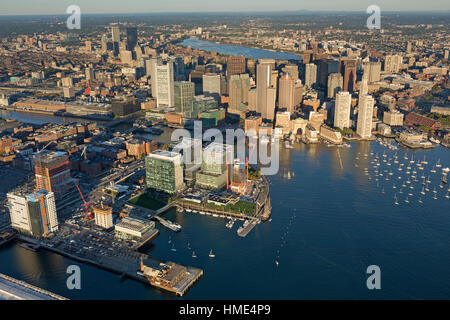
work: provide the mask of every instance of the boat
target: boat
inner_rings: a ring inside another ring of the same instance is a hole
[[[450,198],[449,193],[448,191],[447,194],[446,193],[445,198],[449,199]]]
[[[215,253],[214,255],[212,250],[210,250],[209,256],[210,258],[214,258],[215,257]]]
[[[419,198],[418,202],[421,203],[423,203],[422,198]]]
[[[197,258],[197,256],[195,252],[196,251],[193,251],[192,256],[192,258]]]
[[[384,187],[381,192],[383,194],[385,194]]]
[[[174,246],[173,244],[171,250],[171,251],[176,252],[177,250]]]
[[[229,220],[227,224],[226,225],[227,228],[231,229],[233,227],[234,223],[234,221],[233,220]]]
[[[424,186],[421,192],[422,195],[425,195]]]
[[[399,205],[398,200],[396,194],[394,197],[395,202],[394,200],[394,204],[396,205]]]
[[[447,184],[448,182],[446,176],[443,176],[442,179],[442,183]]]
[[[277,268],[279,265],[279,264],[278,260],[275,261]]]
[[[405,200],[406,203],[409,203],[408,196],[407,196]]]

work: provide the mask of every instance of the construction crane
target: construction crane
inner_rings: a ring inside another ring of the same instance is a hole
[[[86,219],[90,220],[92,219],[92,215],[90,214],[89,209],[90,204],[86,202],[84,197],[78,185],[76,185],[76,189],[77,188],[80,195],[83,201],[85,207],[86,213]]]
[[[51,141],[47,144],[40,150],[38,148],[37,152],[38,150],[37,154],[39,154],[49,146],[50,144],[55,143],[57,142],[54,140],[53,140]]]

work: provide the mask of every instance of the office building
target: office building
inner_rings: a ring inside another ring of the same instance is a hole
[[[273,120],[274,118],[276,94],[276,89],[272,85],[272,63],[261,63],[257,65],[257,79],[256,86],[257,84],[256,95],[256,111],[261,114],[263,119]]]
[[[201,187],[215,189],[221,189],[228,183],[228,165],[233,163],[233,147],[228,145],[221,144],[213,142],[203,150],[201,171],[197,173],[196,180],[196,184]]]
[[[126,30],[126,38],[127,50],[132,51],[133,51],[136,46],[138,41],[137,28],[135,27],[127,27]]]
[[[202,76],[202,83],[203,93],[205,96],[209,96],[213,97],[219,101],[221,94],[221,75],[213,73],[207,73]]]
[[[343,129],[350,127],[350,122],[351,100],[351,94],[348,92],[342,91],[337,93],[335,102],[334,121],[334,127]]]
[[[403,126],[404,115],[401,113],[397,111],[390,111],[388,112],[384,112],[383,117],[383,122],[391,126]]]
[[[246,72],[246,60],[245,56],[231,56],[227,58],[227,74],[229,79],[232,75],[238,75],[242,74]]]
[[[333,73],[328,76],[327,95],[328,98],[331,99],[335,98],[337,93],[341,91],[343,88],[343,76],[339,73]]]
[[[311,88],[317,81],[317,66],[314,64],[310,63],[305,65],[305,86],[309,88]]]
[[[358,107],[357,129],[357,133],[361,138],[366,139],[371,138],[372,134],[372,125],[373,111],[375,103],[374,98],[370,95],[365,95],[361,97],[359,106]]]
[[[247,104],[248,102],[248,96],[250,85],[250,79],[248,74],[234,74],[236,75],[231,75],[229,83],[229,94],[230,100],[229,107],[233,110],[237,110],[242,103]]]
[[[357,65],[356,60],[352,59],[344,59],[342,60],[341,61],[341,73],[343,76],[343,91],[354,92],[356,88],[357,69]]]
[[[284,74],[279,80],[279,92],[278,96],[279,98],[279,103],[278,105],[279,109],[286,109],[291,114],[293,113],[295,106],[295,81],[293,77],[288,74]]]
[[[28,195],[11,193],[7,194],[8,204],[10,212],[11,226],[18,231],[26,233],[36,237],[46,237],[50,234],[58,230],[58,222],[55,201],[55,197],[53,192],[49,192],[45,190],[40,190],[36,192]]]
[[[147,186],[154,189],[164,191],[168,193],[176,193],[180,191],[184,188],[182,154],[163,150],[158,150],[153,152],[146,157],[146,178]]]
[[[68,155],[66,152],[53,151],[47,152],[43,151],[35,157],[34,161],[36,184],[36,190],[45,190],[50,192],[54,192],[57,197],[63,195],[74,187],[74,180],[71,178]]]
[[[174,77],[173,62],[168,62],[162,65],[156,66],[156,93],[157,105],[158,107],[163,106],[167,106],[171,107],[174,106]]]
[[[174,101],[175,111],[183,114],[192,110],[192,106],[195,94],[195,87],[194,83],[185,81],[175,81],[174,84]]]

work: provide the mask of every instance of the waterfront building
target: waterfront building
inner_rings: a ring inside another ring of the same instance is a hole
[[[201,171],[197,173],[196,180],[196,184],[201,187],[213,189],[222,189],[228,182],[228,165],[232,163],[233,159],[233,147],[228,145],[221,144],[214,142],[210,144],[203,150],[202,159]]]
[[[371,138],[372,134],[372,125],[373,111],[375,103],[374,98],[370,95],[365,95],[361,97],[359,106],[358,107],[357,129],[357,133],[361,138],[366,139]]]
[[[11,193],[7,194],[9,212],[10,210],[11,226],[16,230],[38,237],[46,237],[50,234],[58,230],[58,222],[55,201],[55,193],[44,190],[40,190],[30,194],[17,194]]]
[[[131,217],[124,217],[121,221],[116,224],[114,229],[115,231],[115,236],[120,239],[127,240],[139,240],[148,236],[152,234],[156,235],[157,231],[155,228],[155,222],[151,221],[145,221],[137,218]]]
[[[403,122],[404,116],[403,114],[397,111],[391,111],[387,112],[384,112],[383,117],[383,122],[391,126],[403,126]]]
[[[184,188],[182,155],[178,153],[162,150],[158,150],[153,152],[146,157],[146,180],[148,188],[152,188],[170,193],[176,193],[180,191]]]
[[[340,91],[336,96],[334,116],[334,127],[342,129],[351,127],[350,119],[351,103],[351,98],[352,98],[350,93],[345,91]]]

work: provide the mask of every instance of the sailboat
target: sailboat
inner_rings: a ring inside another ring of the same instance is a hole
[[[434,166],[438,168],[442,167],[441,163],[440,165],[440,159],[438,159],[437,164]]]
[[[176,252],[177,250],[174,246],[174,245],[173,243],[171,250],[171,251]]]
[[[419,203],[423,203],[421,196],[418,201]]]
[[[381,192],[383,194],[385,194],[384,187]]]
[[[421,193],[423,195],[425,195],[424,187],[423,186]]]
[[[278,260],[275,261],[277,268],[279,265],[279,264]]]
[[[214,255],[212,250],[210,250],[209,256],[210,258],[214,258],[215,257],[215,253]]]
[[[197,258],[197,256],[195,252],[196,251],[193,251],[192,256],[192,258]]]
[[[450,198],[449,193],[448,191],[447,194],[446,193],[445,198],[449,199]]]
[[[408,196],[407,196],[405,200],[406,203],[409,203]]]
[[[396,194],[394,197],[395,202],[394,200],[394,204],[396,205],[399,205],[398,200]]]

